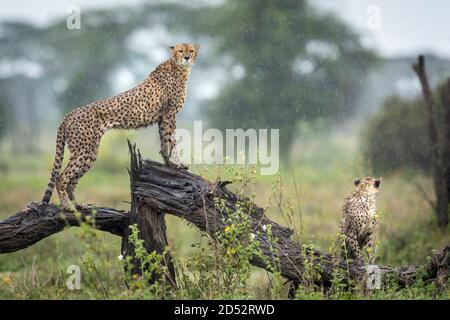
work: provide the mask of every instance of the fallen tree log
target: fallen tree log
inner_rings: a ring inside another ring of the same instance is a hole
[[[108,208],[96,208],[94,215],[91,210],[81,210],[79,218],[72,212],[61,212],[60,208],[54,204],[32,203],[28,204],[26,209],[0,222],[0,254],[14,252],[25,248],[45,238],[61,231],[66,227],[79,226],[81,221],[85,221],[90,220],[97,229],[117,235],[122,236],[129,223],[128,216],[124,211]]]
[[[172,214],[193,224],[200,230],[214,237],[225,228],[224,219],[229,212],[233,212],[240,201],[249,203],[249,199],[242,198],[227,189],[225,181],[212,183],[199,176],[187,171],[172,169],[157,162],[141,159],[134,149],[130,148],[132,161],[132,181],[131,188],[134,207],[135,214],[107,208],[96,208],[95,215],[88,211],[82,211],[81,220],[90,217],[95,221],[94,227],[123,237],[122,249],[124,253],[132,255],[127,239],[129,223],[137,223],[142,237],[146,238],[148,250],[162,251],[161,244],[166,244],[164,214]],[[315,280],[318,285],[329,287],[336,271],[347,274],[350,278],[359,281],[368,277],[367,266],[359,261],[337,261],[332,255],[309,249],[302,252],[302,247],[292,239],[292,230],[266,218],[263,209],[252,203],[246,212],[251,218],[251,223],[262,254],[253,258],[252,265],[271,270],[267,263],[278,257],[281,276],[295,283],[301,283],[305,280],[304,275],[305,259],[310,259],[320,276]],[[50,235],[59,232],[67,226],[79,226],[79,220],[73,213],[65,212],[62,216],[57,206],[32,203],[28,208],[5,220],[0,222],[0,253],[12,252],[25,248]],[[433,256],[427,264],[419,267],[411,266],[398,267],[378,266],[372,268],[383,280],[390,274],[397,279],[400,286],[409,285],[419,278],[425,281],[437,281],[442,284],[446,283],[450,267],[450,247],[446,247]],[[270,241],[262,226],[271,225],[272,234],[278,242]],[[222,199],[227,209],[216,207],[215,199]],[[174,278],[170,277],[171,285]],[[172,265],[171,274],[174,273]]]
[[[212,183],[195,174],[185,171],[174,170],[157,162],[141,159],[141,169],[134,185],[134,192],[150,207],[158,211],[166,212],[188,221],[203,231],[213,236],[226,227],[223,222],[226,211],[233,212],[236,208],[237,203],[249,202],[248,198],[244,200],[226,188],[227,183],[220,182]],[[247,213],[251,216],[252,226],[255,234],[260,235],[254,240],[259,242],[263,256],[272,261],[274,252],[278,256],[281,275],[292,282],[297,283],[304,281],[304,257],[312,258],[315,268],[320,274],[319,284],[328,287],[331,283],[336,270],[344,272],[357,281],[368,277],[368,271],[368,266],[359,261],[337,261],[332,255],[319,252],[315,250],[303,252],[301,246],[292,239],[292,230],[268,219],[265,215],[263,209],[254,204]],[[400,267],[376,266],[369,269],[380,275],[380,279],[386,279],[389,274],[397,278],[400,286],[408,285],[414,282],[419,275],[419,270],[426,270],[426,275],[422,279],[426,281],[438,278],[443,281],[447,277],[450,265],[450,247],[446,247],[434,256],[429,264],[417,267],[413,266]],[[269,269],[264,259],[255,256],[251,264],[265,269]],[[271,242],[262,228],[271,224],[272,235],[278,240],[276,244]],[[224,199],[228,210],[218,210],[214,203],[216,198]]]

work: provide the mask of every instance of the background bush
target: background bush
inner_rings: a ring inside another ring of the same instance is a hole
[[[370,164],[373,170],[377,174],[384,174],[399,170],[406,170],[413,171],[418,170],[428,173],[430,169],[431,161],[430,144],[427,129],[427,124],[425,112],[421,99],[416,99],[411,101],[407,101],[398,97],[392,97],[386,100],[380,113],[368,120],[367,131],[364,132],[364,141],[363,148],[364,157]]]

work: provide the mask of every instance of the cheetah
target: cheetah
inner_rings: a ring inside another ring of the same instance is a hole
[[[343,208],[343,216],[341,221],[340,230],[344,240],[347,253],[349,258],[354,259],[362,260],[362,256],[361,251],[363,247],[373,248],[375,233],[379,225],[376,209],[376,199],[379,193],[381,184],[381,178],[366,177],[361,180],[358,178],[354,180],[355,189],[347,196]],[[374,258],[371,255],[370,259]]]
[[[160,152],[166,165],[181,169],[187,169],[186,165],[180,164],[175,147],[176,115],[184,105],[187,93],[187,84],[191,70],[197,58],[200,45],[183,43],[170,47],[170,58],[162,63],[139,84],[133,88],[115,96],[86,105],[73,110],[64,117],[58,128],[56,142],[56,153],[50,179],[42,201],[47,204],[50,200],[55,185],[62,207],[66,210],[74,211],[76,206],[85,207],[77,202],[75,195],[75,189],[79,180],[89,169],[96,159],[101,138],[108,129],[136,129],[158,124],[161,145]],[[60,173],[64,152],[66,144],[71,156],[66,168]]]

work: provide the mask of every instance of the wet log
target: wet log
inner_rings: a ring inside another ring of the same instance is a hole
[[[224,222],[228,214],[235,211],[239,203],[251,204],[244,209],[250,217],[253,232],[256,236],[254,241],[258,241],[262,255],[256,256],[251,261],[254,266],[271,270],[271,266],[267,265],[267,261],[279,261],[279,271],[283,277],[295,284],[305,281],[305,263],[307,258],[319,275],[315,280],[316,284],[325,287],[329,287],[336,271],[349,276],[352,280],[369,282],[381,279],[380,286],[389,275],[396,278],[400,287],[411,284],[419,278],[425,281],[435,281],[445,285],[450,268],[450,247],[446,247],[434,254],[426,265],[397,267],[383,266],[368,266],[360,261],[342,261],[329,254],[310,249],[302,250],[302,246],[292,238],[292,230],[273,221],[266,217],[264,210],[246,198],[241,197],[227,189],[228,182],[210,182],[200,176],[187,171],[174,169],[154,161],[142,159],[135,149],[131,148],[131,167],[130,171],[131,181],[132,206],[130,214],[110,208],[97,208],[93,211],[82,211],[80,218],[69,212],[62,214],[57,206],[32,203],[28,208],[5,220],[0,222],[0,253],[14,252],[29,246],[70,226],[78,226],[81,220],[90,219],[93,223],[93,227],[122,237],[122,253],[133,257],[133,249],[128,240],[130,224],[137,224],[146,249],[150,252],[155,251],[162,253],[167,245],[165,214],[172,214],[197,227],[201,232],[205,232],[214,237],[226,227]],[[175,286],[175,272],[168,254],[166,262],[170,274],[165,278],[171,286]],[[271,225],[272,234],[276,241],[271,241],[263,226]],[[222,199],[225,207],[216,208],[217,199]]]
[[[156,252],[161,255],[165,255],[163,263],[167,270],[163,275],[154,273],[150,276],[149,283],[153,283],[157,281],[163,280],[164,284],[176,288],[176,282],[175,269],[172,262],[170,253],[166,249],[168,245],[166,230],[165,215],[164,211],[160,211],[150,207],[134,192],[136,180],[141,170],[141,157],[135,146],[128,142],[129,149],[131,157],[129,172],[130,179],[131,199],[131,209],[128,215],[130,225],[136,225],[139,232],[138,236],[143,241],[143,245],[148,253]],[[122,243],[121,247],[122,255],[131,257],[131,270],[126,270],[133,274],[142,275],[143,271],[143,267],[135,254],[135,248],[130,239],[131,229],[126,227],[122,236]]]
[[[367,285],[371,281],[377,281],[378,274],[382,285],[384,279],[394,275],[401,287],[412,283],[420,276],[422,280],[429,281],[437,279],[443,284],[447,276],[450,264],[450,247],[446,247],[433,256],[431,260],[427,265],[418,267],[414,266],[392,267],[386,266],[369,266],[360,261],[351,260],[347,261],[338,260],[331,255],[315,250],[311,251],[307,249],[302,251],[301,245],[292,239],[292,230],[267,218],[263,209],[252,202],[247,213],[251,217],[253,233],[258,235],[254,241],[259,241],[259,247],[262,252],[264,259],[259,256],[254,257],[252,261],[253,265],[270,271],[270,266],[265,263],[278,259],[281,275],[294,283],[300,283],[304,280],[304,271],[305,259],[311,259],[313,264],[320,275],[317,284],[329,288],[336,270],[346,274],[352,279],[358,281],[365,280]],[[133,192],[140,197],[141,201],[154,210],[174,215],[189,222],[197,227],[200,231],[205,232],[214,237],[226,227],[224,223],[227,214],[236,210],[236,206],[240,203],[250,203],[249,199],[240,197],[226,188],[228,183],[220,181],[212,183],[199,176],[187,171],[173,169],[154,161],[141,159],[138,155],[133,155],[140,164],[139,174],[135,178]],[[272,234],[277,240],[274,245],[262,227],[271,225]],[[226,209],[222,208],[216,208],[215,199],[225,200]],[[423,274],[418,270],[427,270]]]
[[[77,214],[70,212],[64,212],[57,206],[53,204],[35,203],[33,202],[28,204],[25,209],[6,219],[0,222],[0,253],[11,253],[28,247],[45,238],[61,231],[68,227],[79,226],[82,221],[88,221],[94,228],[117,235],[122,236],[129,223],[128,216],[124,211],[108,208],[96,208],[93,214],[92,210],[83,210]]]

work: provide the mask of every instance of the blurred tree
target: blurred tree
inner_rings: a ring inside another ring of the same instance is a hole
[[[333,16],[319,14],[304,0],[290,0],[272,1],[262,0],[248,1],[230,0],[217,7],[200,9],[193,12],[192,21],[185,26],[197,34],[210,36],[216,44],[216,57],[207,57],[224,67],[238,72],[229,72],[230,80],[226,86],[221,89],[218,98],[209,104],[209,119],[212,125],[221,128],[280,128],[280,144],[286,148],[290,146],[294,137],[298,121],[324,118],[333,121],[345,118],[352,112],[355,106],[356,96],[364,82],[368,69],[376,59],[372,53],[361,46],[358,36],[341,22]],[[228,57],[233,58],[227,65]],[[233,73],[237,73],[237,78],[233,78]]]
[[[1,94],[5,93],[0,90],[0,140],[2,139],[6,132],[7,121],[8,117],[7,116],[7,107],[5,103],[5,102],[4,98],[3,100]]]
[[[48,39],[54,41],[54,49],[59,54],[58,63],[66,72],[66,79],[64,89],[60,92],[58,102],[65,112],[88,103],[108,97],[112,94],[112,72],[133,57],[130,52],[130,48],[126,44],[128,37],[139,25],[139,20],[144,25],[142,19],[134,20],[135,16],[131,14],[127,9],[120,13],[113,11],[92,11],[83,15],[81,30],[60,30],[61,28],[55,26],[48,34]]]
[[[40,29],[36,27],[22,23],[9,22],[1,25],[2,29],[2,35],[0,38],[0,64],[3,64],[3,72],[0,79],[0,136],[10,132],[11,141],[11,145],[14,152],[23,151],[33,152],[35,149],[35,139],[37,136],[37,132],[33,132],[33,129],[39,130],[39,118],[36,117],[38,100],[33,98],[36,92],[35,81],[34,77],[40,72],[39,65],[35,62],[40,59],[40,52],[36,49],[37,39],[41,33]]]
[[[364,157],[370,164],[376,175],[383,175],[398,170],[419,170],[429,174],[431,167],[431,150],[429,140],[427,133],[427,126],[424,120],[425,115],[421,103],[418,99],[410,101],[406,101],[398,97],[394,96],[386,100],[381,111],[369,120],[363,131],[364,137]]]
[[[112,73],[121,66],[129,66],[129,63],[138,60],[148,62],[148,57],[136,52],[127,42],[132,34],[139,29],[149,31],[156,25],[172,24],[174,16],[189,14],[181,5],[157,5],[147,4],[136,7],[122,7],[118,9],[97,10],[83,11],[81,22],[81,29],[71,30],[67,28],[65,19],[61,19],[45,27],[37,27],[31,24],[16,22],[1,23],[2,33],[0,37],[0,61],[10,66],[16,62],[22,65],[27,64],[37,66],[44,71],[33,78],[39,78],[47,87],[45,95],[54,95],[56,99],[55,103],[64,113],[77,107],[109,96],[114,93],[112,89]],[[16,70],[14,74],[24,74],[28,77],[25,70]],[[146,74],[152,71],[150,67],[142,73]]]
[[[432,160],[433,178],[436,201],[435,209],[437,217],[438,225],[443,228],[447,228],[449,221],[450,187],[450,77],[447,81],[440,89],[440,104],[436,103],[430,88],[428,77],[425,68],[425,59],[423,55],[419,55],[416,63],[411,65],[418,78],[422,88],[423,104],[426,115],[428,135],[431,148]],[[437,114],[441,112],[443,121],[438,122]]]
[[[3,134],[6,130],[11,131],[11,138],[17,140],[12,143],[16,151],[30,151],[38,135],[38,129],[42,127],[42,122],[52,118],[48,111],[50,105],[55,105],[64,113],[79,106],[112,95],[111,73],[119,66],[126,63],[136,57],[125,44],[128,37],[137,27],[145,27],[146,19],[143,12],[133,12],[126,8],[119,12],[112,10],[85,12],[83,16],[81,30],[70,30],[66,28],[65,20],[60,20],[46,27],[36,27],[30,24],[15,22],[1,23],[2,33],[0,37],[0,63],[4,64],[6,72],[1,80],[0,93],[2,115],[7,116],[8,126],[3,125]]]
[[[350,114],[354,107],[357,95],[369,68],[375,59],[372,53],[362,48],[358,36],[333,16],[320,14],[304,0],[288,0],[272,1],[262,0],[248,1],[228,0],[219,5],[208,5],[199,0],[194,6],[179,2],[168,4],[146,4],[136,7],[123,7],[113,10],[99,10],[83,12],[81,30],[67,30],[64,19],[42,28],[20,23],[3,23],[0,41],[0,55],[3,61],[23,61],[37,64],[44,71],[38,77],[47,87],[45,94],[54,96],[53,104],[65,112],[81,105],[109,96],[114,93],[112,89],[112,72],[123,66],[129,66],[143,53],[136,53],[127,41],[135,31],[151,29],[158,26],[190,41],[196,38],[212,45],[215,53],[200,60],[219,66],[228,72],[228,79],[216,100],[210,103],[208,118],[213,126],[221,128],[279,128],[282,146],[291,146],[299,120],[327,119],[331,122],[344,118]]]
[[[30,153],[37,151],[35,141],[35,137],[39,135],[40,129],[38,118],[38,109],[34,103],[40,95],[40,91],[35,84],[36,80],[28,78],[22,75],[15,75],[5,79],[0,79],[0,136],[8,131],[11,142],[11,150],[15,153],[25,152]]]
[[[418,170],[426,174],[431,174],[433,153],[432,153],[430,141],[422,97],[417,97],[413,99],[407,99],[396,96],[392,96],[385,101],[382,108],[378,113],[367,120],[367,124],[363,129],[363,149],[364,159],[369,163],[375,174],[380,175],[385,175],[400,170],[408,170],[413,171]],[[445,133],[445,124],[444,109],[441,103],[436,103],[436,122],[438,133],[443,136]],[[446,88],[446,81],[437,86],[433,93],[434,100],[440,102]]]
[[[448,216],[450,192],[450,79],[442,84],[427,97],[433,104],[433,127],[430,131],[429,112],[424,106],[423,97],[418,97],[413,100],[407,100],[397,97],[392,97],[386,100],[381,111],[370,119],[364,129],[364,156],[376,174],[383,175],[399,170],[412,172],[419,170],[432,177],[433,177],[436,196],[436,203],[432,205],[436,211],[439,225],[444,227],[448,225]]]

